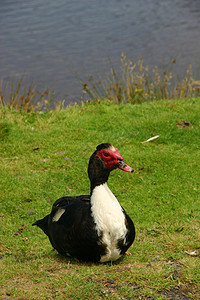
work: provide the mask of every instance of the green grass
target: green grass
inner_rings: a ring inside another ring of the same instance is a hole
[[[0,231],[0,298],[5,299],[154,299],[173,299],[185,296],[192,299],[200,299],[200,270],[199,266],[200,244],[200,215],[199,178],[200,144],[199,140],[200,124],[199,114],[200,108],[200,99],[192,99],[152,102],[139,105],[124,104],[116,105],[106,101],[99,103],[85,104],[75,107],[69,107],[63,110],[40,113],[10,110],[3,106],[0,115],[0,158],[1,170],[0,174],[1,192]],[[95,264],[83,263],[62,257],[53,250],[46,236],[38,229],[30,225],[35,221],[50,212],[53,201],[64,195],[76,195],[89,193],[89,181],[87,177],[87,168],[88,160],[98,144],[103,142],[110,142],[117,148],[128,164],[134,168],[135,172],[131,174],[116,170],[109,180],[109,186],[135,223],[136,231],[136,240],[129,250],[130,254],[112,264]],[[145,144],[141,143],[154,135],[159,135],[158,139]],[[196,256],[189,255],[194,251]]]

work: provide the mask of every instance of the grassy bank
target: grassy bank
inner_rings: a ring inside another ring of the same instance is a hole
[[[200,244],[200,230],[199,165],[200,158],[199,143],[200,121],[199,119],[200,99],[186,99],[182,101],[170,100],[146,103],[139,105],[122,104],[116,105],[107,102],[88,104],[75,107],[69,107],[64,110],[41,113],[16,112],[5,107],[0,112],[0,153],[1,165],[0,180],[1,184],[0,241],[0,279],[1,285],[0,294],[3,299],[119,299],[175,299],[175,296],[200,299],[200,270],[199,266]],[[63,258],[53,251],[49,242],[40,230],[31,226],[35,220],[44,216],[50,211],[53,202],[58,198],[65,195],[87,194],[89,190],[89,182],[87,176],[87,164],[89,158],[97,144],[108,141],[118,148],[124,159],[136,171],[131,175],[117,169],[109,179],[109,186],[135,223],[136,229],[136,239],[127,256],[113,264],[87,264]],[[159,139],[146,143],[141,143],[154,135],[159,135]]]

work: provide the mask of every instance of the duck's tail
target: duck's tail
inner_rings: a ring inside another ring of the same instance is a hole
[[[48,236],[49,236],[48,221],[49,223],[49,215],[48,215],[42,219],[39,220],[32,224],[32,226],[37,226],[42,229],[44,233]]]

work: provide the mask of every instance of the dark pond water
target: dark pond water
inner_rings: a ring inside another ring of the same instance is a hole
[[[124,52],[128,58],[137,60],[140,54],[146,65],[163,67],[176,58],[176,72],[181,76],[190,63],[196,76],[200,71],[200,0],[126,0],[48,0],[44,1],[36,0],[28,1],[0,0],[0,80],[6,81],[19,80],[23,77],[30,81],[41,82],[48,88],[53,83],[57,97],[69,94],[67,101],[78,100],[81,94],[81,87],[75,76],[74,71],[83,77],[86,69],[93,76],[97,71],[104,74],[105,70],[109,67],[107,58],[110,57],[114,65],[119,65],[121,53]]]

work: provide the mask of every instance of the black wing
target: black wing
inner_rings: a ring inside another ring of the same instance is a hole
[[[119,240],[118,242],[118,246],[121,250],[121,254],[123,255],[132,244],[135,238],[135,228],[134,224],[132,220],[123,208],[122,208],[125,216],[125,220],[126,224],[127,232],[125,239]]]
[[[53,247],[60,253],[63,255],[69,255],[77,258],[81,260],[90,261],[99,261],[101,255],[105,254],[105,249],[103,245],[101,245],[100,238],[97,233],[95,224],[93,218],[91,214],[90,203],[90,196],[82,195],[83,196],[71,197],[64,197],[57,200],[53,205],[51,213],[49,219],[49,231],[50,235],[49,237]],[[60,217],[55,221],[54,217],[60,209],[62,209],[62,213]]]

